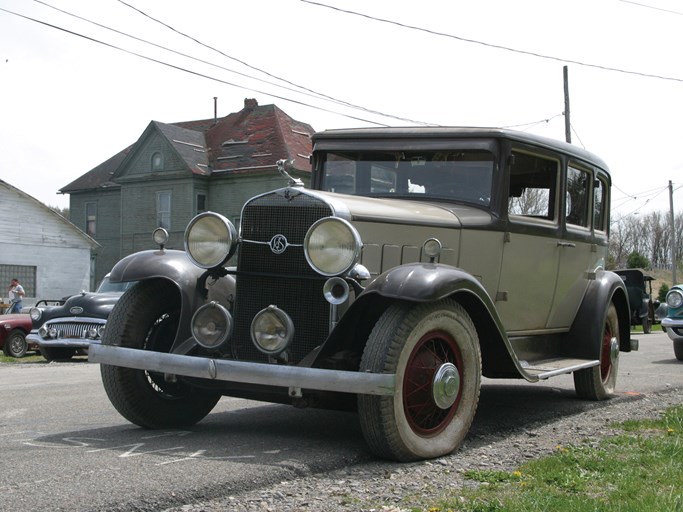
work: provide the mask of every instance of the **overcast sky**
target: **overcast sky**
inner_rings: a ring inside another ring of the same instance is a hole
[[[310,124],[317,130],[346,127],[427,123],[446,126],[485,126],[508,127],[565,140],[563,66],[568,65],[572,142],[597,154],[609,164],[614,182],[612,218],[669,209],[668,182],[683,186],[683,58],[683,6],[677,0],[574,0],[566,3],[543,0],[423,0],[419,2],[396,0],[253,0],[245,1],[215,0],[0,0],[0,178],[50,205],[68,206],[68,197],[56,191],[137,140],[150,121],[175,122],[213,117],[215,96],[220,117],[242,109],[245,98],[256,98],[261,105],[274,103],[293,118]],[[675,210],[679,212],[683,188],[674,191]]]

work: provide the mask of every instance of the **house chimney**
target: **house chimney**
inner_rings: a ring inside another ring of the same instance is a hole
[[[214,124],[217,124],[217,97],[213,97],[214,101]]]
[[[253,99],[245,98],[244,103],[244,108],[247,109],[247,108],[252,109],[258,106],[258,103],[256,99]]]

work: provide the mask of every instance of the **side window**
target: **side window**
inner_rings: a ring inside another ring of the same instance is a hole
[[[600,179],[596,179],[594,184],[593,195],[594,196],[593,203],[594,212],[593,217],[593,226],[595,230],[606,231],[605,221],[606,223],[607,188],[604,182]]]
[[[171,209],[171,191],[163,191],[161,192],[157,192],[157,209],[157,226],[170,231]]]
[[[556,203],[559,161],[535,155],[519,152],[513,152],[510,174],[510,182],[508,206],[508,215],[523,216],[548,220],[557,220]]]
[[[566,211],[566,219],[568,224],[584,227],[589,227],[589,196],[591,180],[589,172],[569,166],[567,170]]]
[[[97,214],[97,202],[88,202],[85,204],[86,216],[86,226],[85,233],[94,238],[96,236]]]

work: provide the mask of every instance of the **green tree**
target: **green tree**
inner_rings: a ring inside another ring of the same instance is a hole
[[[638,268],[645,269],[650,267],[650,263],[648,258],[635,251],[630,253],[627,259],[627,268]]]
[[[663,283],[660,288],[658,294],[658,300],[662,303],[666,301],[666,296],[670,288],[669,287],[666,283]]]

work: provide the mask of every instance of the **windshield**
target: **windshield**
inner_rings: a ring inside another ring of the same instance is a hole
[[[448,151],[369,151],[363,152],[351,151],[327,152],[324,156],[322,190],[355,195],[389,197],[416,197],[470,202],[485,205],[490,205],[494,163],[494,155],[487,150],[471,149]]]
[[[96,292],[97,293],[123,292],[129,288],[133,286],[136,282],[124,282],[114,283],[110,282],[108,275],[103,278]]]

